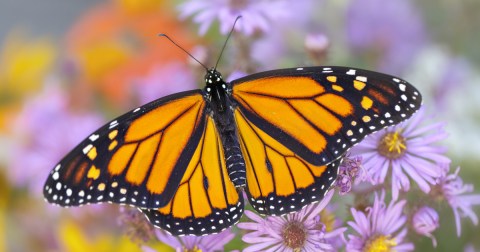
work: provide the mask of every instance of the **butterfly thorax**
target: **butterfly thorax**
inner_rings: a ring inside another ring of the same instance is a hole
[[[214,110],[219,113],[225,113],[227,109],[227,103],[226,105],[227,99],[227,86],[220,73],[214,69],[210,69],[205,76],[205,80],[206,84],[205,91],[208,100],[210,100]]]
[[[234,104],[229,97],[228,84],[223,79],[220,73],[214,69],[210,69],[205,76],[206,86],[204,90],[207,101],[211,110],[211,114],[215,122],[217,128],[220,134],[222,143],[224,147],[224,152],[228,173],[231,181],[238,187],[245,185],[245,165],[237,135],[233,114]]]

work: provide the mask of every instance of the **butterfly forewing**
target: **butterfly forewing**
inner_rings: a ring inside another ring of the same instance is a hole
[[[340,67],[307,67],[303,68],[277,70],[255,74],[236,80],[232,82],[232,95],[241,111],[249,121],[309,163],[316,165],[325,165],[339,158],[353,145],[361,140],[368,134],[399,122],[408,118],[418,109],[421,103],[421,97],[418,91],[411,85],[405,81],[392,76],[364,70]]]
[[[167,204],[177,188],[181,178],[174,174],[183,174],[189,163],[195,149],[191,147],[197,145],[204,130],[205,124],[205,101],[199,89],[162,98],[130,112],[114,120],[93,133],[62,159],[51,172],[44,188],[44,194],[47,201],[64,206],[74,206],[99,202],[110,202],[133,205],[141,207],[158,208]]]

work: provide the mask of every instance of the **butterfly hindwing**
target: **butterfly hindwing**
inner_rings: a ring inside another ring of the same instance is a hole
[[[243,212],[243,198],[237,191],[233,183],[229,180],[225,162],[221,140],[212,118],[208,115],[205,130],[201,139],[182,178],[177,191],[167,205],[159,209],[142,209],[151,223],[156,226],[168,231],[174,235],[200,235],[219,232],[224,229],[238,222]]]
[[[134,110],[114,120],[93,133],[62,159],[51,172],[44,188],[44,194],[47,201],[64,206],[74,206],[99,202],[110,202],[133,205],[141,207],[158,208],[167,204],[175,192],[181,178],[178,174],[182,174],[186,169],[200,139],[205,127],[205,102],[200,90],[196,90],[177,94],[159,99]]]
[[[418,109],[421,103],[421,97],[418,91],[407,82],[388,75],[364,70],[341,67],[307,67],[303,68],[276,70],[251,75],[232,82],[232,95],[242,113],[252,123],[309,163],[317,165],[325,165],[335,160],[346,152],[350,147],[364,138],[368,134],[407,119]]]
[[[235,118],[238,128],[241,147],[245,159],[247,184],[245,189],[251,204],[258,213],[270,215],[279,215],[299,210],[308,204],[321,200],[336,179],[338,167],[341,157],[327,165],[315,166],[305,161],[278,141],[271,137],[258,127],[247,119],[238,109],[235,113]]]

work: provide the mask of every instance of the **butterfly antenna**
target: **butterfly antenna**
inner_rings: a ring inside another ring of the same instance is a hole
[[[237,18],[236,18],[228,35],[221,50],[220,54],[215,65],[214,69],[216,70],[217,67],[223,53],[228,41],[232,34],[234,30],[235,26],[237,22],[242,16],[237,16]]]
[[[198,60],[191,54],[189,52],[179,45],[174,41],[167,35],[162,33],[162,34],[157,35],[163,37],[167,38],[171,43],[172,43],[180,49],[184,51],[187,54],[193,59],[197,62],[208,71],[208,68],[202,63]]]

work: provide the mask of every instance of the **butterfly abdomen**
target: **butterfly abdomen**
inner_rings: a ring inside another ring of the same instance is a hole
[[[245,176],[246,178],[245,169],[245,165],[243,157],[237,140],[234,138],[235,143],[229,144],[223,144],[225,145],[224,149],[226,161],[227,170],[231,181],[233,182],[236,187],[240,187],[245,185]]]
[[[224,156],[228,174],[230,179],[236,187],[240,187],[245,185],[245,180],[246,176],[245,171],[245,163],[244,158],[242,154],[236,131],[234,126],[233,115],[228,111],[227,113],[219,114],[216,121],[219,129],[220,134],[222,143],[224,147]]]

